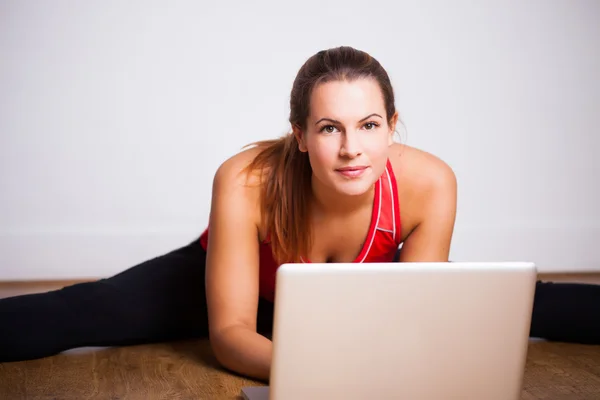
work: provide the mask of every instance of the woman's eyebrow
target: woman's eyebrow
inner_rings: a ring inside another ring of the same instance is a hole
[[[328,121],[334,123],[340,124],[342,122],[333,119],[327,118],[322,118],[316,122],[315,125],[323,121]],[[374,116],[376,116],[380,118],[382,118],[379,114],[373,113],[362,119],[358,122],[361,122]]]

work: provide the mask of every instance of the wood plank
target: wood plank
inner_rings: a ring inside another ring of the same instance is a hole
[[[0,364],[0,399],[78,399],[101,398],[138,399],[170,398],[177,399],[240,399],[240,388],[249,385],[263,385],[262,382],[239,376],[221,368],[214,357],[207,340],[194,340],[114,348],[93,348],[75,349],[55,356],[37,360]],[[600,346],[580,345],[532,340],[529,346],[521,399],[527,400],[538,399],[600,399]],[[58,288],[81,281],[54,281],[50,282],[0,282],[0,298],[20,294],[41,292]],[[540,276],[544,280],[600,283],[600,274],[555,274]]]
[[[238,397],[242,386],[264,385],[264,383],[235,375],[221,368],[214,357],[207,340],[199,340],[110,348],[86,348],[73,350],[51,357],[35,360],[0,364],[0,399],[26,399],[75,399],[104,398],[151,399],[155,398],[184,399],[230,399]]]
[[[54,356],[38,360],[0,364],[0,398],[21,399],[36,399],[55,398],[68,399],[109,398],[145,399],[162,398],[185,399],[237,399],[243,386],[265,385],[261,382],[239,376],[221,368],[214,357],[207,340],[185,341],[113,348],[99,348],[77,349]],[[529,346],[521,399],[591,399],[600,398],[600,346],[581,345],[536,341],[532,341]]]

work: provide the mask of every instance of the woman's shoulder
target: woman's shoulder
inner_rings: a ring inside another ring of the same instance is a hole
[[[215,172],[212,187],[212,208],[220,209],[219,205],[227,204],[227,208],[235,207],[236,209],[245,210],[247,216],[253,219],[258,225],[259,219],[260,180],[258,175],[247,168],[257,155],[259,150],[256,148],[250,148],[239,152],[222,162]]]
[[[391,146],[390,153],[390,161],[392,165],[395,176],[399,182],[409,186],[413,189],[427,190],[432,188],[432,186],[445,185],[455,180],[455,176],[451,167],[444,161],[438,157],[426,151],[400,143],[395,143]]]
[[[260,150],[257,146],[245,149],[231,156],[220,164],[215,174],[214,178],[215,182],[223,183],[229,185],[247,187],[256,187],[259,182],[260,184],[259,176],[248,169],[249,165],[253,162]]]
[[[440,158],[426,151],[403,144],[395,143],[391,146],[389,159],[397,182],[398,192],[403,230],[403,237],[407,236],[426,216],[425,212],[427,204],[434,199],[446,198],[452,200],[456,195],[457,185],[455,173],[449,165]]]

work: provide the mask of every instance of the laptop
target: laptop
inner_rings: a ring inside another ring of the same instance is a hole
[[[526,262],[467,262],[427,263],[396,263],[284,264],[276,271],[277,290],[274,313],[272,365],[269,386],[243,387],[242,394],[246,400],[281,399],[403,399],[420,400],[461,399],[512,400],[520,398],[527,351],[537,272],[535,264]]]

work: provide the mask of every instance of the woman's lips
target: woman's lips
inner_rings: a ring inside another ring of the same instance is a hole
[[[359,177],[360,176],[366,171],[368,167],[364,166],[355,166],[353,167],[345,167],[336,169],[336,171],[346,177],[353,178]]]

